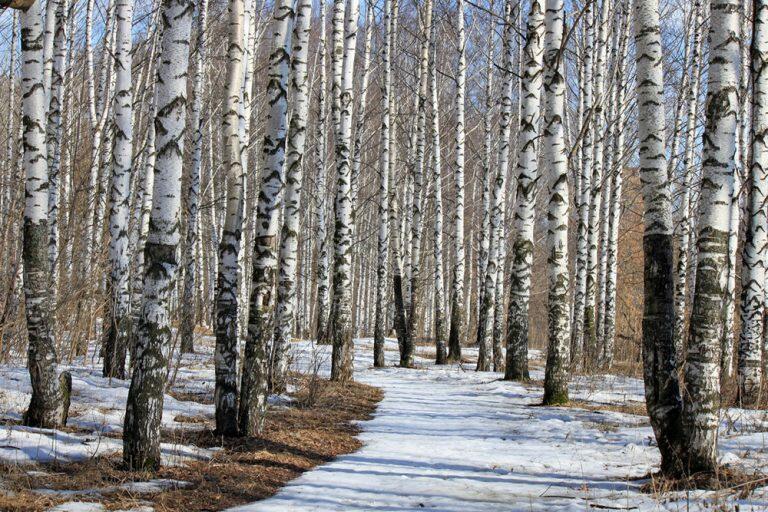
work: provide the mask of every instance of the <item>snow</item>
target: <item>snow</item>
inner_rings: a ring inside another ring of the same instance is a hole
[[[92,357],[85,357],[70,365],[61,365],[60,370],[69,370],[72,374],[73,390],[67,431],[24,427],[19,424],[31,394],[28,371],[23,365],[5,365],[0,367],[0,403],[2,407],[1,419],[8,420],[0,424],[0,461],[7,463],[26,464],[35,462],[70,461],[82,460],[123,450],[121,437],[125,407],[130,381],[105,378],[101,376],[101,362]],[[201,354],[185,355],[176,376],[174,390],[202,396],[213,395],[213,369],[210,363],[212,356],[210,350]],[[200,429],[201,424],[185,421],[191,418],[213,419],[214,412],[213,405],[192,401],[178,400],[169,394],[165,394],[162,427],[177,429]],[[174,443],[161,443],[161,453],[164,464],[179,464],[189,459],[208,460],[215,450]]]
[[[734,497],[702,492],[691,494],[696,501],[688,503],[685,494],[671,494],[660,497],[639,492],[645,481],[638,478],[656,469],[659,459],[647,418],[610,411],[541,407],[541,387],[501,381],[501,374],[473,372],[473,365],[436,367],[423,358],[416,359],[421,369],[372,369],[372,341],[359,339],[356,346],[356,380],[383,388],[385,396],[372,420],[362,423],[364,448],[303,474],[270,499],[235,508],[233,512],[434,510],[464,512],[495,511],[581,511],[594,509],[643,510],[706,510],[725,502],[733,506]],[[643,402],[643,383],[636,379],[608,375],[573,379],[571,396],[598,405],[609,403]],[[764,433],[724,435],[721,445],[722,461],[768,470]],[[321,374],[327,374],[328,348],[304,343],[295,345],[296,363],[318,362]],[[737,501],[742,510],[765,510],[768,506],[768,494],[759,490],[748,500]],[[396,365],[396,341],[387,340],[387,364]],[[741,411],[751,417],[750,425],[759,425],[761,413]],[[542,370],[533,370],[532,379],[543,379]],[[531,357],[540,360],[543,354],[532,350]]]
[[[744,500],[726,492],[698,492],[658,495],[642,494],[640,477],[658,469],[658,452],[646,417],[612,411],[541,407],[541,386],[501,381],[499,373],[474,373],[474,364],[435,367],[426,356],[432,349],[419,347],[418,369],[397,369],[397,341],[386,340],[387,369],[372,369],[372,340],[362,339],[356,341],[356,380],[383,388],[384,398],[372,420],[361,423],[363,448],[301,475],[270,499],[232,509],[238,512],[370,511],[425,510],[450,512],[509,511],[580,511],[597,509],[659,511],[730,509],[738,503],[740,510],[768,510],[768,493],[763,487]],[[0,462],[24,464],[56,460],[71,461],[120,451],[123,414],[128,382],[102,378],[98,362],[92,357],[66,366],[73,374],[73,414],[66,431],[30,428],[17,425],[29,399],[28,374],[21,364],[0,367],[0,401],[3,405],[0,428]],[[722,413],[720,441],[721,461],[751,471],[768,472],[768,413],[730,408]],[[643,404],[643,385],[639,379],[610,375],[573,378],[570,397],[593,406]],[[197,344],[203,352],[182,358],[172,390],[209,400],[213,392],[212,339]],[[163,426],[190,430],[203,427],[186,418],[213,418],[213,405],[165,396]],[[291,345],[293,369],[329,375],[330,347],[300,341]],[[164,463],[209,458],[214,452],[185,444],[162,444]],[[101,505],[72,500],[51,510],[58,512],[102,512]],[[185,486],[185,482],[152,481],[129,484],[136,494],[155,492],[164,486]],[[67,493],[74,500],[91,499],[112,489],[108,487]],[[533,382],[543,378],[541,351],[531,350]],[[271,403],[285,403],[288,397],[271,397]],[[477,350],[465,349],[465,354],[472,360]],[[130,512],[147,512],[153,509],[144,506]]]

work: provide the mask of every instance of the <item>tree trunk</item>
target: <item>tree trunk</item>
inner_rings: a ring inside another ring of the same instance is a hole
[[[547,233],[548,249],[548,347],[545,374],[543,403],[549,406],[568,402],[568,372],[570,357],[570,333],[568,247],[568,219],[569,199],[567,154],[565,146],[563,119],[565,107],[564,59],[561,50],[565,17],[563,0],[546,0],[544,43],[543,112],[542,141],[544,169],[550,169],[549,182],[548,229]]]
[[[110,296],[104,348],[103,376],[126,379],[125,366],[126,353],[130,337],[131,323],[129,277],[130,260],[128,252],[129,246],[128,230],[130,212],[129,203],[131,176],[133,170],[132,153],[133,134],[132,113],[133,102],[131,69],[133,0],[118,0],[115,12],[116,42],[115,51],[116,75],[113,111],[113,127],[112,174],[109,227],[110,240],[109,253],[111,268],[109,283]]]
[[[508,323],[505,380],[529,380],[528,361],[529,318],[528,311],[531,283],[531,268],[533,260],[533,242],[535,215],[535,198],[538,166],[540,113],[543,52],[544,15],[542,6],[538,0],[533,0],[528,14],[522,83],[523,94],[518,145],[517,205],[514,218],[515,234],[512,250],[512,261]]]
[[[464,316],[465,302],[464,280],[465,276],[465,246],[464,234],[465,180],[464,172],[465,162],[465,106],[466,84],[466,62],[464,0],[457,0],[457,25],[458,37],[457,41],[458,61],[456,84],[457,88],[456,97],[456,150],[454,176],[455,182],[454,236],[453,244],[455,257],[452,288],[448,348],[449,346],[449,358],[453,360],[461,360],[461,343],[465,335],[465,320]]]
[[[145,265],[142,313],[139,321],[136,351],[136,361],[127,400],[123,437],[123,459],[130,470],[155,470],[160,464],[160,428],[167,371],[166,353],[171,341],[171,330],[169,302],[178,265],[176,254],[180,237],[179,220],[181,205],[181,181],[186,113],[187,70],[193,6],[189,0],[164,0],[162,6],[163,31],[161,47],[161,60],[158,68],[155,102],[158,111],[155,118],[157,150],[153,191],[153,202],[145,251]]]
[[[671,216],[671,193],[667,170],[664,143],[664,90],[661,55],[658,0],[635,0],[633,6],[636,47],[640,173],[643,189],[645,227],[643,236],[644,272],[643,359],[646,405],[661,455],[661,470],[667,474],[673,474],[680,470],[682,455],[680,414],[681,404],[676,370],[674,346],[673,247],[673,230]]]
[[[354,68],[359,11],[359,0],[350,0],[346,8],[343,53],[343,61],[340,88],[337,89],[339,108],[339,121],[335,149],[337,173],[337,181],[335,203],[334,253],[333,276],[333,293],[331,330],[333,347],[332,354],[331,380],[345,382],[352,379],[354,347],[352,317],[352,233],[353,225],[350,143],[352,117]],[[335,0],[337,4],[344,0]]]
[[[224,149],[224,168],[227,173],[227,190],[225,220],[219,244],[217,296],[216,300],[215,393],[216,415],[216,430],[219,434],[230,436],[238,434],[237,426],[238,314],[238,264],[241,241],[243,196],[243,174],[241,158],[241,142],[239,132],[239,121],[245,53],[243,49],[245,15],[243,0],[230,0],[228,7],[229,35],[227,57],[227,100],[222,122]]]
[[[290,61],[290,25],[293,12],[290,0],[281,0],[275,7],[272,32],[274,37],[269,62],[267,96],[268,108],[263,148],[263,165],[261,173],[261,188],[258,197],[254,238],[253,266],[247,336],[245,346],[239,409],[240,435],[252,436],[260,432],[263,426],[267,395],[268,376],[267,359],[269,338],[274,332],[272,321],[274,312],[273,291],[277,266],[278,226],[284,181],[288,76]]]
[[[288,347],[294,328],[294,321],[296,314],[296,282],[298,239],[300,224],[302,184],[302,169],[305,147],[309,97],[307,78],[307,62],[311,13],[311,0],[301,0],[297,3],[294,21],[292,41],[290,90],[289,94],[293,102],[293,109],[288,130],[286,168],[286,175],[284,217],[280,243],[277,300],[276,325],[272,356],[271,380],[273,391],[282,392],[285,388],[285,380],[288,368]]]
[[[383,23],[386,31],[382,57],[383,72],[382,101],[381,150],[379,174],[379,206],[377,258],[376,306],[375,311],[374,334],[374,367],[382,367],[386,366],[384,345],[387,326],[385,307],[386,307],[389,231],[389,186],[390,164],[390,135],[391,109],[393,105],[392,84],[392,69],[391,56],[393,36],[392,9],[392,0],[385,0]]]
[[[23,282],[28,338],[28,365],[32,390],[31,402],[22,420],[26,426],[52,428],[64,425],[67,418],[69,395],[56,377],[57,357],[54,338],[51,329],[49,292],[50,274],[47,248],[48,236],[48,183],[46,151],[45,91],[43,85],[43,62],[41,2],[36,2],[20,14],[21,26],[22,59],[21,84],[23,124],[23,166],[25,174],[25,199],[22,256],[23,260]]]
[[[181,307],[180,348],[183,353],[194,353],[194,332],[197,316],[197,289],[200,278],[197,274],[197,249],[199,240],[200,206],[200,191],[203,139],[201,114],[204,89],[204,77],[206,62],[207,16],[208,0],[197,0],[197,38],[191,126],[193,130],[193,146],[187,193],[187,228],[185,246],[185,267]]]
[[[739,399],[742,405],[754,405],[759,399],[762,374],[761,349],[764,327],[763,323],[766,271],[765,248],[768,243],[766,213],[766,198],[768,194],[768,115],[768,20],[768,0],[756,0],[754,4],[754,24],[751,49],[752,68],[752,121],[753,129],[751,179],[748,206],[749,223],[743,250],[743,269],[741,307],[741,330],[738,357]]]
[[[509,146],[512,104],[513,72],[512,74],[514,28],[512,24],[511,14],[512,6],[507,1],[505,18],[503,54],[503,75],[499,137],[498,161],[497,170],[494,177],[490,221],[490,234],[488,258],[483,286],[484,290],[480,308],[478,334],[479,353],[476,371],[491,371],[492,357],[493,325],[494,321],[496,284],[499,265],[499,244],[503,241],[499,236],[503,220],[503,210],[506,196],[505,185],[509,162]]]

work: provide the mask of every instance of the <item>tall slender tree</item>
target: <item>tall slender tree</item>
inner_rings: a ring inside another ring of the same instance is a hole
[[[386,31],[382,55],[383,75],[382,89],[381,152],[379,170],[379,208],[377,258],[377,268],[376,299],[374,329],[374,365],[378,367],[385,367],[384,340],[386,329],[386,304],[388,264],[389,226],[389,210],[390,138],[391,108],[393,99],[392,90],[392,66],[391,57],[393,37],[392,8],[392,0],[385,0],[383,23]]]
[[[565,107],[564,55],[561,48],[565,21],[564,0],[546,0],[545,11],[543,96],[544,100],[543,127],[543,167],[550,170],[548,183],[549,193],[547,238],[548,242],[548,344],[543,403],[549,405],[563,404],[568,401],[568,371],[570,355],[570,315],[568,305],[569,274],[568,269],[568,210],[569,204],[568,169],[563,120]]]
[[[464,336],[465,322],[464,314],[465,304],[464,282],[465,278],[465,245],[464,228],[465,188],[465,108],[466,86],[466,50],[464,0],[457,0],[456,10],[457,30],[457,43],[458,61],[456,73],[456,116],[455,165],[454,174],[455,184],[454,229],[454,268],[453,272],[448,346],[450,359],[461,360],[461,342]]]
[[[228,32],[226,105],[222,121],[224,147],[224,167],[227,173],[226,210],[218,250],[218,277],[216,303],[215,390],[216,418],[216,431],[223,435],[235,435],[238,431],[237,415],[238,303],[237,278],[242,225],[243,191],[243,171],[241,159],[241,141],[239,131],[239,119],[245,54],[243,49],[245,16],[243,0],[230,0],[228,4]]]
[[[505,191],[509,162],[509,143],[511,130],[513,78],[512,65],[514,61],[514,51],[513,40],[515,32],[512,19],[513,5],[508,1],[505,8],[503,55],[503,73],[501,103],[501,116],[499,126],[499,141],[497,170],[492,177],[493,183],[490,219],[489,250],[483,286],[484,290],[482,303],[480,307],[478,334],[479,353],[476,371],[491,371],[491,366],[496,283],[499,265],[499,245],[503,241],[499,236],[503,220],[503,211],[506,195]]]
[[[643,353],[643,368],[647,409],[661,455],[661,470],[668,475],[678,473],[683,469],[679,466],[685,458],[682,450],[681,403],[675,360],[674,339],[673,248],[673,229],[671,215],[671,193],[667,170],[665,147],[664,89],[658,0],[633,0],[633,21],[636,47],[639,161],[644,204],[644,227],[643,242],[644,264]]]
[[[508,322],[505,378],[512,380],[528,379],[528,341],[529,335],[528,304],[530,299],[531,271],[533,257],[535,202],[539,148],[539,134],[543,52],[544,14],[541,3],[537,0],[532,0],[528,14],[525,46],[523,52],[524,63],[522,81],[523,92],[520,123],[518,135],[518,157],[517,204],[514,216],[515,232],[512,250],[512,260]]]
[[[353,354],[354,348],[352,318],[352,231],[353,227],[350,141],[351,137],[352,109],[354,93],[353,84],[359,9],[359,0],[350,0],[346,6],[343,50],[342,59],[342,70],[340,87],[335,94],[339,96],[333,100],[339,104],[339,122],[337,128],[335,149],[337,173],[335,210],[332,317],[331,328],[333,345],[331,379],[342,382],[351,380],[353,369]],[[345,0],[334,0],[337,4]]]
[[[751,46],[752,109],[752,163],[750,171],[751,177],[748,206],[748,226],[743,251],[743,268],[741,306],[741,330],[738,357],[739,396],[741,404],[753,405],[760,398],[760,383],[762,375],[761,346],[763,340],[766,268],[766,247],[768,243],[766,211],[768,192],[768,0],[756,0],[754,4],[754,23]]]
[[[166,377],[166,354],[171,341],[170,296],[178,265],[176,254],[180,238],[179,219],[181,204],[181,181],[187,101],[187,74],[193,5],[190,0],[163,0],[161,9],[163,28],[160,63],[157,70],[157,82],[155,100],[157,111],[155,119],[157,149],[153,189],[153,201],[145,250],[145,270],[143,284],[143,301],[136,342],[136,359],[127,401],[123,435],[123,458],[127,466],[132,470],[155,469],[160,465],[160,426]]]
[[[207,20],[208,0],[197,0],[197,35],[194,77],[191,127],[193,131],[191,164],[189,170],[186,207],[187,219],[187,229],[185,239],[183,298],[181,305],[180,344],[182,352],[189,353],[194,352],[194,331],[197,314],[197,296],[196,291],[201,278],[197,272],[197,258],[200,234],[200,191],[203,143],[203,126],[202,111],[207,48]]]
[[[57,362],[56,347],[52,330],[49,292],[48,227],[48,181],[46,151],[45,90],[43,86],[43,22],[41,12],[41,2],[11,4],[10,8],[20,8],[22,59],[21,81],[23,136],[23,167],[25,175],[25,197],[22,252],[23,264],[23,284],[28,340],[28,358],[27,362],[32,390],[31,400],[23,419],[26,426],[52,428],[66,424],[72,379],[65,371],[59,380],[56,376]]]
[[[103,373],[105,377],[126,378],[125,361],[131,326],[129,271],[130,263],[128,251],[129,247],[128,225],[130,212],[129,199],[132,169],[133,122],[132,66],[132,36],[133,0],[117,0],[115,14],[116,33],[115,64],[116,74],[113,113],[113,129],[112,172],[109,229],[110,238],[109,255],[111,266],[109,285],[110,290],[109,313],[104,346],[104,360]]]
[[[280,0],[275,7],[272,32],[273,40],[269,63],[267,94],[268,108],[262,155],[261,186],[257,202],[256,220],[250,304],[242,373],[239,409],[239,429],[241,435],[254,435],[262,430],[266,405],[268,377],[267,356],[268,340],[274,332],[274,304],[272,295],[277,267],[279,217],[284,185],[288,77],[290,64],[290,26],[293,13],[291,0]]]
[[[722,270],[727,267],[731,199],[733,195],[735,169],[736,133],[738,124],[739,34],[739,2],[735,0],[712,1],[709,33],[710,51],[706,110],[707,114],[702,159],[702,184],[698,228],[696,278],[685,366],[686,391],[683,404],[683,427],[689,450],[687,465],[689,471],[715,471],[717,464],[717,447],[720,363],[720,350],[723,328],[723,314],[727,276]]]
[[[302,167],[305,148],[309,95],[309,85],[307,81],[307,65],[311,9],[311,0],[301,0],[296,4],[292,41],[290,85],[289,95],[292,99],[293,107],[288,130],[283,223],[280,242],[276,319],[272,358],[272,388],[278,391],[284,390],[288,359],[288,347],[294,328],[294,320],[296,316],[296,283],[298,240],[301,217],[300,207],[303,177]]]

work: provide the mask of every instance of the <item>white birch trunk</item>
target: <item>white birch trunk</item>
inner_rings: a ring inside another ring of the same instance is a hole
[[[512,2],[507,2],[506,7],[504,35],[503,79],[501,101],[501,114],[499,132],[498,165],[494,176],[490,220],[490,236],[488,258],[484,280],[483,302],[480,307],[477,344],[480,346],[476,371],[490,371],[492,359],[493,326],[495,311],[495,299],[496,285],[499,263],[499,236],[503,215],[506,192],[506,179],[509,163],[509,144],[511,128],[513,76],[511,67],[514,59],[513,37],[515,33],[512,24]]]
[[[199,212],[203,138],[202,126],[203,122],[201,113],[204,90],[205,61],[207,52],[206,44],[207,34],[207,18],[208,0],[197,0],[197,41],[193,90],[192,117],[190,125],[193,131],[191,164],[188,178],[187,201],[187,226],[185,245],[183,296],[181,305],[180,346],[183,353],[194,353],[194,332],[197,314],[197,296],[196,291],[201,276],[198,275],[196,251],[200,237],[199,231],[200,217]]]
[[[570,359],[570,334],[568,247],[568,222],[569,198],[567,153],[565,143],[563,120],[566,96],[564,73],[564,59],[561,53],[565,14],[563,0],[546,0],[545,11],[543,99],[542,156],[544,169],[549,169],[548,184],[548,223],[547,234],[548,256],[547,270],[548,274],[548,343],[543,402],[547,405],[562,404],[568,402],[568,371]]]
[[[333,347],[332,357],[331,380],[344,382],[352,379],[353,367],[352,284],[352,234],[353,224],[350,141],[351,140],[354,68],[359,11],[359,0],[350,0],[346,7],[343,52],[342,79],[337,93],[339,97],[333,100],[339,104],[339,123],[337,129],[335,150],[337,174],[335,209],[332,318],[331,327]],[[338,3],[344,0],[334,0]]]
[[[35,2],[27,10],[20,13],[22,46],[22,59],[21,82],[23,126],[23,167],[25,174],[25,198],[22,255],[23,259],[23,283],[28,339],[28,366],[32,391],[31,401],[22,421],[26,426],[52,428],[65,424],[69,399],[66,387],[61,386],[56,376],[57,366],[57,355],[51,325],[50,301],[48,294],[50,277],[48,264],[47,243],[49,234],[47,221],[48,181],[46,151],[45,90],[43,86],[43,24],[40,2]]]
[[[261,431],[263,425],[268,387],[268,375],[267,360],[269,339],[274,332],[273,317],[274,313],[273,292],[277,262],[279,221],[285,172],[285,156],[288,76],[290,64],[290,24],[293,13],[290,0],[281,0],[275,7],[272,29],[273,36],[272,49],[269,60],[267,96],[268,109],[266,119],[261,176],[261,186],[257,204],[252,276],[248,322],[248,334],[246,338],[242,374],[238,421],[241,435],[251,436]]]
[[[637,73],[638,125],[640,173],[644,204],[644,232],[643,236],[644,260],[643,364],[646,402],[650,419],[661,454],[661,470],[667,474],[677,472],[682,459],[680,451],[680,398],[675,361],[674,342],[673,255],[673,229],[671,215],[671,193],[665,153],[664,81],[661,63],[662,51],[659,23],[659,0],[633,0],[633,11]]]
[[[720,374],[720,344],[723,332],[722,316],[727,279],[728,249],[734,181],[736,166],[734,161],[738,123],[739,41],[739,3],[735,0],[718,0],[711,3],[710,48],[705,132],[702,160],[702,185],[698,227],[696,279],[686,358],[684,369],[686,388],[682,419],[685,438],[689,448],[688,471],[714,471],[717,466],[717,438]]]
[[[466,85],[466,54],[464,0],[457,0],[457,42],[458,62],[456,85],[456,115],[455,166],[453,171],[455,183],[455,201],[453,221],[454,233],[454,267],[452,281],[449,336],[448,340],[449,356],[452,360],[461,360],[461,343],[465,335],[465,319],[464,315],[465,301],[464,281],[465,277],[465,246],[464,228],[465,188],[465,107]]]
[[[518,135],[518,170],[516,205],[514,216],[515,233],[512,250],[510,297],[509,301],[505,379],[512,380],[525,380],[529,378],[528,363],[529,320],[528,309],[531,289],[531,270],[533,259],[536,184],[538,179],[539,134],[543,54],[544,14],[541,3],[537,0],[532,0],[527,22],[525,47],[523,51],[522,100],[520,124]]]
[[[738,354],[739,400],[744,405],[752,405],[759,400],[762,374],[761,349],[763,340],[766,269],[766,246],[768,242],[766,212],[766,202],[768,194],[768,111],[768,1],[759,0],[754,3],[754,28],[751,48],[752,92],[752,124],[753,128],[751,178],[748,206],[748,226],[743,251],[743,268],[741,306],[741,330]]]
[[[131,328],[129,276],[129,200],[132,166],[133,137],[132,110],[133,101],[131,68],[133,5],[133,0],[117,0],[115,15],[116,38],[115,57],[116,78],[113,110],[113,142],[111,166],[112,170],[109,227],[110,242],[109,247],[110,273],[109,283],[110,297],[104,347],[103,376],[125,379],[125,360]]]
[[[381,151],[379,173],[378,237],[377,254],[376,287],[374,331],[374,367],[385,367],[384,345],[387,328],[386,319],[386,302],[388,273],[389,213],[390,137],[391,109],[393,100],[392,87],[392,66],[391,57],[393,37],[392,10],[392,0],[385,0],[383,23],[386,31],[382,57],[383,72],[382,97]]]
[[[309,85],[307,79],[307,67],[309,36],[312,6],[310,0],[298,0],[295,14],[292,41],[290,90],[289,95],[292,99],[293,109],[288,130],[283,224],[281,232],[279,260],[276,323],[272,357],[272,375],[271,379],[273,391],[282,392],[285,388],[285,379],[288,368],[288,347],[293,333],[296,310],[296,284],[298,240],[301,220],[302,169],[306,140],[306,129],[309,105]]]
[[[187,74],[193,5],[190,0],[163,0],[162,5],[163,30],[160,63],[158,67],[155,101],[157,111],[155,119],[157,150],[153,188],[153,201],[145,250],[146,268],[144,273],[142,314],[139,320],[135,364],[127,401],[123,437],[123,460],[131,470],[156,469],[160,463],[160,427],[167,370],[166,352],[171,343],[171,328],[169,302],[178,265],[176,254],[180,238],[179,223],[181,204],[181,181],[187,101]]]

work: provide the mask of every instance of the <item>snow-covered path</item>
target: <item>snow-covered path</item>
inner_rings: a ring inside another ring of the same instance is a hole
[[[460,367],[439,368],[429,365],[423,370],[384,369],[379,371],[369,367],[370,345],[363,340],[357,346],[356,379],[383,388],[385,395],[373,420],[363,423],[363,449],[303,474],[271,499],[235,509],[239,511],[387,511],[423,509],[464,512],[487,511],[559,510],[580,511],[598,509],[639,510],[688,510],[685,498],[663,503],[638,491],[642,482],[630,479],[647,473],[657,462],[657,450],[649,445],[652,434],[644,418],[623,413],[540,407],[540,387],[499,381],[496,373],[479,374]],[[741,502],[742,510],[766,510],[768,501],[753,498],[750,503]],[[574,395],[589,395],[588,388],[575,384]],[[615,385],[614,391],[626,394],[627,390]],[[711,508],[712,501],[698,503]]]

